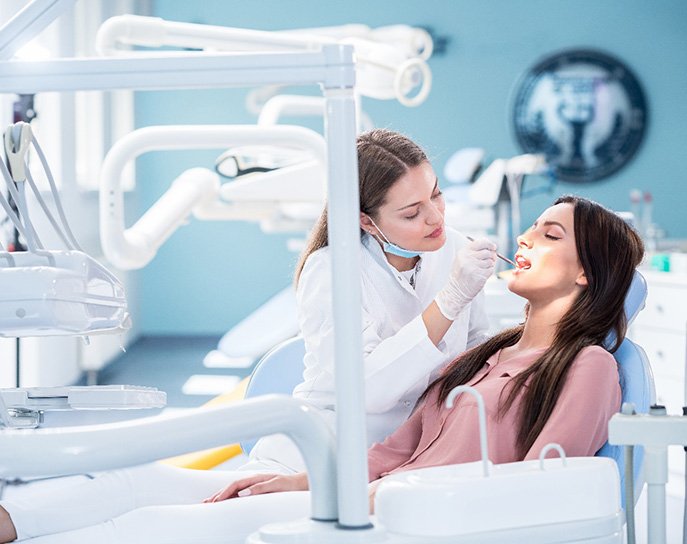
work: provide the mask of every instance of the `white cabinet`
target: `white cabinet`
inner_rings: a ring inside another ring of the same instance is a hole
[[[669,414],[680,415],[685,401],[685,369],[687,362],[687,275],[669,273],[644,271],[648,286],[648,294],[645,308],[640,312],[627,335],[645,350],[653,370],[656,385],[657,403],[665,405]],[[685,453],[681,446],[670,446],[669,451],[669,461],[670,479],[667,490],[671,496],[684,496]]]

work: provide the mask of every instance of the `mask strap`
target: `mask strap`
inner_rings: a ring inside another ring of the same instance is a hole
[[[384,240],[387,244],[391,244],[391,243],[381,230],[376,224],[372,218],[368,215],[368,217],[373,225],[378,231],[380,233]]]

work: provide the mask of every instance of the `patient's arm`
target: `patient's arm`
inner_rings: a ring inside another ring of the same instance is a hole
[[[267,474],[257,474],[234,482],[203,501],[204,503],[217,502],[228,499],[252,495],[290,491],[301,491],[309,489],[308,482],[307,473],[304,472],[291,475]]]

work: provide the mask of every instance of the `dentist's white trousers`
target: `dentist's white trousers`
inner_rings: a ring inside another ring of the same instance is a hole
[[[244,543],[247,536],[266,523],[286,521],[308,517],[310,512],[310,494],[306,492],[279,493],[232,499],[217,503],[203,504],[203,500],[233,481],[250,476],[252,472],[240,471],[207,471],[184,469],[156,464],[103,473],[90,480],[41,493],[31,493],[31,498],[0,502],[14,521],[20,541],[38,544],[210,544]]]

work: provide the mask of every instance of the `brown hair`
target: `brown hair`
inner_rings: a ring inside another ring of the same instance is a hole
[[[615,343],[609,350],[614,353],[624,338],[627,325],[624,310],[624,301],[636,268],[643,258],[644,248],[640,237],[628,224],[611,211],[592,201],[574,196],[564,196],[556,200],[554,204],[569,203],[574,206],[574,229],[577,253],[588,283],[558,324],[553,342],[540,357],[525,370],[512,379],[498,412],[499,418],[511,407],[520,393],[524,397],[520,408],[517,447],[520,458],[524,458],[546,423],[564,386],[568,372],[576,356],[584,347],[603,344],[610,331],[615,332]],[[454,360],[423,394],[423,399],[433,387],[439,387],[438,403],[443,403],[453,388],[466,383],[484,366],[486,360],[500,349],[514,345],[521,338],[524,328],[523,324],[500,333]]]
[[[421,148],[404,135],[385,129],[375,129],[359,135],[357,139],[357,150],[360,211],[375,219],[380,206],[384,204],[389,189],[410,169],[428,161],[427,156]],[[300,257],[295,271],[295,283],[297,284],[304,265],[308,257],[317,250],[328,245],[328,230],[327,211],[326,206],[311,233],[305,248]]]

